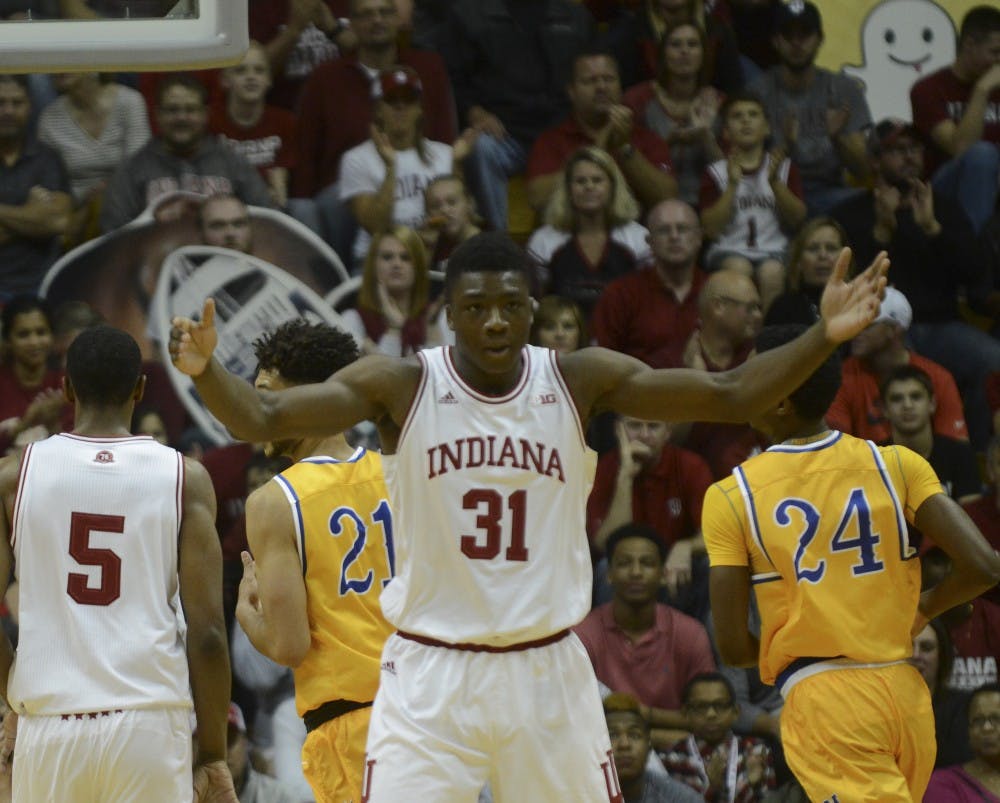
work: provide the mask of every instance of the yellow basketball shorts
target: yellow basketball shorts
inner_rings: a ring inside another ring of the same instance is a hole
[[[921,803],[934,765],[936,752],[935,727],[929,691],[917,670],[906,663],[869,667],[835,667],[800,679],[786,694],[786,701],[781,717],[782,741],[788,764],[813,803]]]
[[[307,735],[302,751],[302,765],[305,778],[313,790],[317,803],[343,803],[347,801],[358,803],[362,800],[362,778],[366,743],[372,709],[369,705],[325,722]]]

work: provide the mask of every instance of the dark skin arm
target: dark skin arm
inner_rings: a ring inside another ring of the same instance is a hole
[[[195,766],[225,760],[227,747],[227,719],[230,696],[230,671],[226,631],[222,606],[222,560],[220,542],[215,528],[216,504],[212,484],[207,472],[198,462],[185,458],[184,504],[179,539],[178,571],[181,600],[188,625],[187,650],[190,680],[198,729],[199,754]]]
[[[874,319],[879,307],[878,294],[884,286],[888,260],[881,253],[863,274],[850,283],[844,281],[850,258],[850,249],[843,249],[821,301],[822,319],[799,338],[781,347],[757,356],[732,370],[715,374],[686,369],[651,369],[640,361],[606,349],[592,348],[570,353],[559,361],[584,420],[597,413],[609,410],[644,420],[689,421],[725,421],[740,422],[777,404],[811,375],[840,342],[850,339]]]
[[[952,562],[952,569],[942,582],[922,594],[913,633],[919,633],[929,620],[980,595],[1000,582],[1000,558],[962,507],[944,493],[928,497],[916,511],[915,522],[917,528],[948,554]]]
[[[714,566],[710,568],[709,584],[710,598],[717,645],[723,662],[731,667],[752,667],[757,665],[759,653],[759,640],[748,631],[751,585],[749,568],[745,566]]]
[[[854,336],[873,320],[879,308],[878,294],[884,286],[888,260],[881,253],[866,272],[850,283],[844,282],[851,251],[843,250],[821,303],[824,320],[793,342],[759,356],[733,370],[716,374],[684,369],[653,370],[640,361],[606,349],[584,349],[561,358],[561,365],[583,421],[606,409],[648,420],[741,421],[778,403],[803,382],[840,343]],[[343,368],[324,383],[296,387],[274,393],[259,392],[225,369],[211,356],[218,338],[214,326],[214,303],[210,298],[205,305],[201,322],[180,318],[174,319],[170,347],[175,367],[192,376],[205,404],[235,436],[252,442],[331,434],[366,419],[377,422],[384,449],[391,452],[422,372],[417,358],[400,359],[371,355]]]

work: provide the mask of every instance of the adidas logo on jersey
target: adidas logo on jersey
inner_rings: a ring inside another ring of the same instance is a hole
[[[449,391],[437,400],[439,404],[457,404],[458,400],[451,391]]]
[[[97,452],[94,458],[94,462],[106,464],[114,462],[114,456],[112,452],[107,450],[102,450]]]
[[[383,661],[381,664],[381,670],[395,676],[397,674],[395,665],[393,661]]]

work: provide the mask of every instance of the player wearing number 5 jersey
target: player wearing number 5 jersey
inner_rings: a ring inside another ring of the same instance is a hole
[[[76,430],[29,445],[20,461],[13,456],[0,461],[0,595],[13,571],[19,587],[20,633],[16,659],[7,638],[0,639],[0,680],[4,697],[19,716],[13,768],[13,800],[19,803],[59,801],[122,801],[140,803],[203,800],[237,802],[225,760],[230,676],[221,593],[221,551],[214,525],[215,501],[210,480],[200,465],[147,437],[130,437],[128,425],[144,388],[139,347],[128,334],[107,326],[81,332],[67,352],[66,397],[75,407]],[[199,753],[192,769],[191,702],[197,719]]]
[[[236,615],[254,646],[275,661],[293,667],[297,710],[306,723],[307,735],[303,750],[303,770],[318,803],[338,803],[361,800],[362,769],[372,701],[378,688],[381,650],[391,630],[379,607],[379,595],[393,575],[393,523],[379,454],[350,446],[343,435],[272,442],[265,450],[290,456],[296,463],[253,493],[247,500],[247,534],[253,557],[243,552],[244,572]],[[258,365],[256,387],[269,390],[320,382],[359,356],[353,337],[329,326],[293,320],[254,342]]]
[[[622,801],[596,681],[585,650],[567,630],[585,614],[591,581],[584,515],[591,474],[582,432],[591,416],[609,409],[647,420],[688,419],[735,420],[772,404],[800,382],[833,350],[835,342],[851,337],[874,317],[885,266],[883,257],[851,284],[843,281],[850,253],[843,253],[823,303],[824,322],[793,344],[728,373],[657,370],[619,353],[589,348],[562,357],[526,346],[532,319],[529,266],[525,253],[502,234],[486,233],[467,240],[450,256],[446,274],[447,320],[455,335],[455,346],[402,359],[372,355],[344,368],[324,383],[257,393],[211,358],[216,343],[212,302],[206,303],[203,320],[175,319],[170,343],[175,365],[191,375],[207,407],[240,437],[258,440],[328,435],[367,418],[378,425],[394,518],[397,575],[383,594],[383,610],[400,631],[387,641],[369,735],[362,800],[373,803],[415,800],[448,803],[473,800],[487,779],[498,803]]]
[[[907,659],[912,655],[912,637],[934,616],[981,593],[1000,579],[1000,560],[968,517],[945,493],[926,460],[899,446],[880,447],[827,428],[822,419],[840,384],[840,361],[832,357],[799,389],[752,423],[777,444],[737,467],[729,477],[708,489],[703,510],[703,531],[710,558],[711,601],[718,643],[724,662],[737,666],[759,665],[762,680],[777,685],[787,700],[781,716],[782,742],[788,762],[812,801],[921,801],[934,763],[934,720],[926,685]],[[914,524],[952,557],[956,569],[949,578],[920,597],[920,564],[907,538],[907,522]],[[800,328],[766,329],[758,339],[758,352],[789,340]],[[759,640],[747,631],[747,617],[751,587],[762,619]]]

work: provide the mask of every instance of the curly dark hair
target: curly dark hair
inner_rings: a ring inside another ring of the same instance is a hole
[[[309,384],[323,382],[332,374],[358,359],[359,353],[355,340],[350,334],[324,323],[314,323],[302,318],[286,321],[271,332],[266,333],[255,340],[253,346],[258,362],[258,370],[264,369],[275,370],[286,380],[300,384]]]

